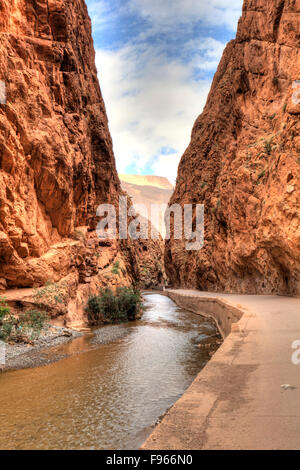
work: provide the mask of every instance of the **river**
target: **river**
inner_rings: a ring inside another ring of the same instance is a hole
[[[11,371],[0,375],[0,394],[1,398],[0,419],[1,424],[0,449],[137,449],[151,432],[156,421],[184,392],[209,359],[208,351],[197,346],[217,333],[216,327],[206,319],[181,309],[168,297],[158,294],[145,294],[146,310],[141,320],[124,325],[105,326],[94,333],[74,340],[66,345],[59,346],[47,353],[63,356],[61,360],[40,368]]]

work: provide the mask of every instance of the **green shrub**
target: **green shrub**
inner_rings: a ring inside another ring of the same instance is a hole
[[[31,309],[33,310],[29,310],[23,314],[20,318],[20,324],[27,328],[29,328],[35,331],[36,332],[40,332],[43,328],[48,318],[48,314],[46,312],[35,309]]]
[[[100,291],[99,295],[90,296],[88,300],[88,304],[86,308],[86,311],[88,315],[88,320],[90,325],[96,325],[102,321],[105,321],[105,319],[108,319],[117,308],[116,299],[111,289],[107,288]]]
[[[0,300],[0,340],[4,340],[3,341],[7,340],[11,333],[13,328],[16,321],[15,317],[11,314],[10,310],[4,298],[3,298],[1,299]]]
[[[4,322],[0,327],[0,338],[2,341],[6,341],[11,335],[13,328],[13,324],[9,322]]]
[[[45,309],[49,311],[51,310],[55,310],[61,314],[67,313],[68,287],[68,286],[65,282],[57,283],[51,282],[47,282],[44,287],[36,289],[33,297],[34,301],[38,308],[43,310]]]
[[[118,301],[119,311],[122,317],[127,318],[128,321],[135,321],[139,314],[142,308],[142,300],[140,292],[128,287],[119,287],[117,290],[117,295]]]
[[[48,318],[47,313],[37,310],[30,310],[17,317],[12,314],[7,304],[5,299],[0,299],[0,339],[4,341],[10,340],[18,342],[27,342],[39,336],[41,331],[45,325],[46,319]]]
[[[111,272],[116,275],[119,275],[120,273],[119,268],[120,270],[120,262],[118,261],[117,260],[114,264]]]
[[[130,287],[118,287],[115,293],[109,288],[102,289],[99,293],[99,295],[94,295],[89,297],[88,304],[86,308],[86,312],[88,317],[88,321],[91,326],[95,326],[104,323],[119,323],[136,320],[140,313],[142,308],[142,300],[140,292]]]
[[[2,321],[6,316],[10,314],[10,310],[7,304],[5,299],[3,298],[1,299],[0,300],[0,321]]]

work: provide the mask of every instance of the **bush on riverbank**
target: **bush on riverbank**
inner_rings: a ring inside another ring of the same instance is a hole
[[[98,295],[89,296],[88,304],[86,310],[88,321],[91,326],[94,326],[105,323],[121,323],[136,320],[140,315],[142,311],[142,299],[140,291],[134,289],[130,287],[118,287],[115,293],[109,288],[101,289]]]
[[[2,298],[0,301],[0,340],[5,341],[30,343],[39,336],[43,328],[48,317],[47,313],[36,309],[27,311],[18,317],[12,314],[6,300]]]
[[[42,287],[35,289],[33,297],[34,302],[37,306],[37,308],[41,311],[45,310],[52,313],[53,316],[58,316],[67,314],[68,296],[68,287],[67,283],[63,281],[56,283],[49,281]]]

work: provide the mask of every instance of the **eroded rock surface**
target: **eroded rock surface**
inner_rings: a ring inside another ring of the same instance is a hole
[[[107,244],[99,242],[95,232],[97,206],[102,203],[117,204],[121,189],[117,174],[105,108],[98,81],[91,32],[91,24],[84,0],[0,0],[0,79],[6,86],[6,104],[0,104],[0,291],[15,288],[32,288],[44,285],[47,281],[60,282],[65,279],[70,289],[69,319],[82,315],[82,309],[88,294],[102,285],[129,284],[138,277],[135,270],[135,250],[132,243],[116,241]],[[112,267],[118,260],[120,267],[120,276],[111,275]]]
[[[185,251],[184,243],[172,240],[166,247],[166,270],[173,284],[206,290],[251,293],[271,293],[300,294],[300,199],[299,182],[300,160],[300,98],[297,104],[296,81],[300,79],[300,0],[245,0],[236,39],[228,44],[216,74],[204,111],[196,121],[192,133],[191,142],[181,160],[176,187],[171,203],[205,203],[205,247],[198,252]]]

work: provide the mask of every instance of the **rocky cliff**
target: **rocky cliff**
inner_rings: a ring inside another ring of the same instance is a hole
[[[180,162],[176,187],[171,203],[203,203],[205,207],[205,244],[203,249],[196,253],[186,251],[182,242],[171,240],[166,246],[166,270],[173,284],[206,290],[251,293],[269,293],[300,294],[300,196],[299,183],[300,161],[300,98],[295,81],[300,80],[300,0],[245,0],[236,38],[226,47],[203,112],[196,121],[192,131],[191,142]]]
[[[42,286],[48,282],[62,283],[68,289],[68,304],[64,313],[67,319],[80,317],[88,294],[102,285],[128,284],[136,280],[135,263],[135,250],[129,242],[100,242],[95,233],[97,206],[102,203],[117,203],[121,189],[115,166],[115,162],[104,103],[101,94],[96,71],[90,21],[84,0],[0,0],[0,79],[6,91],[6,100],[1,100],[0,111],[0,285],[2,290],[18,288],[29,288],[16,291],[16,299],[31,296],[30,288]],[[119,277],[112,274],[112,267],[117,260],[120,267]],[[10,291],[8,298],[15,298]]]

